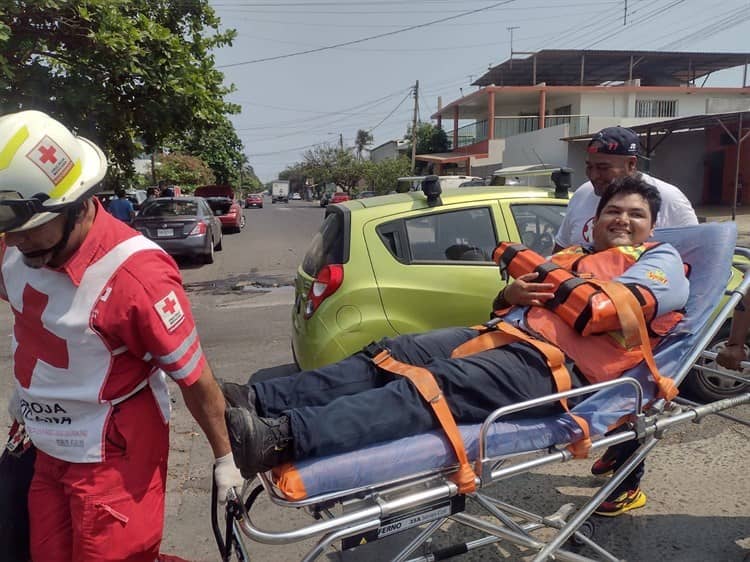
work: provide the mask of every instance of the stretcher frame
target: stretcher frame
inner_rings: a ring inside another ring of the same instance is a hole
[[[275,487],[268,474],[259,474],[260,484],[251,491],[247,481],[241,492],[230,490],[225,515],[225,529],[219,529],[215,489],[213,495],[212,524],[222,560],[251,561],[250,553],[243,541],[243,536],[260,543],[282,545],[318,537],[317,542],[301,560],[305,562],[316,560],[338,541],[380,533],[386,536],[391,535],[388,525],[401,525],[398,531],[422,527],[418,534],[393,557],[393,561],[424,562],[445,559],[503,541],[535,553],[534,562],[552,559],[579,562],[600,560],[615,561],[620,560],[594,541],[594,511],[640,463],[673,426],[698,421],[709,415],[715,414],[750,427],[750,422],[721,412],[750,402],[750,392],[702,405],[680,398],[668,403],[660,399],[643,407],[643,389],[638,381],[626,377],[591,385],[497,409],[488,416],[482,425],[479,441],[479,456],[475,466],[477,491],[463,496],[448,477],[452,470],[446,469],[412,475],[393,481],[320,495],[297,501],[286,500]],[[630,385],[636,395],[631,419],[622,431],[596,439],[590,448],[592,452],[623,442],[637,440],[639,446],[624,465],[581,507],[565,504],[549,516],[539,515],[494,498],[483,492],[488,486],[538,467],[571,460],[574,455],[562,446],[534,452],[535,458],[511,463],[527,453],[490,457],[485,454],[487,434],[493,423],[505,416],[568,397],[581,396],[619,385]],[[678,386],[692,368],[711,369],[695,363],[701,358],[715,359],[716,354],[705,349],[750,288],[750,275],[744,271],[742,281],[711,320],[702,327],[689,354],[673,378]],[[275,506],[308,510],[315,520],[302,528],[286,531],[266,531],[250,517],[250,508],[260,493],[265,493]],[[430,552],[431,538],[447,520],[483,532],[484,537]],[[468,498],[495,520],[489,521],[464,512],[464,503]],[[533,535],[534,531],[545,528],[556,533],[546,541]],[[577,552],[579,547],[588,547],[597,557],[592,559]],[[736,247],[735,254],[750,259],[750,249]],[[746,382],[743,378],[712,369],[715,374]],[[750,362],[742,362],[742,368],[750,368]],[[337,505],[342,513],[333,513]]]

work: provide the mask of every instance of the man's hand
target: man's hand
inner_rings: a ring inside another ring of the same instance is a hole
[[[20,424],[24,424],[24,422],[21,407],[21,400],[16,387],[8,403],[7,409],[11,419],[16,421]]]
[[[537,278],[539,274],[534,272],[519,276],[512,284],[506,287],[503,294],[505,300],[512,305],[522,305],[520,306],[535,305],[540,306],[554,297],[554,285],[550,283],[534,283],[533,280]]]
[[[741,369],[740,363],[746,359],[746,355],[744,346],[739,344],[728,344],[720,349],[716,358],[716,362],[723,367],[732,370],[740,371]]]
[[[227,492],[232,487],[237,488],[237,493],[239,494],[243,485],[244,480],[234,462],[232,452],[215,460],[214,469],[214,476],[217,488],[217,496],[220,505],[224,505],[227,500]]]

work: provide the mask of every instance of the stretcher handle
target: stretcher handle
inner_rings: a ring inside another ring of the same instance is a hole
[[[215,477],[212,478],[211,499],[211,523],[214,536],[221,558],[222,562],[228,562],[231,552],[227,551],[231,544],[228,539],[229,533],[226,534],[227,539],[226,543],[219,527],[217,510],[218,504],[218,489]],[[229,514],[227,511],[227,519],[229,518]]]

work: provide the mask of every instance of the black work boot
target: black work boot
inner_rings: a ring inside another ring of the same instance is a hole
[[[266,471],[280,464],[292,460],[292,439],[288,416],[283,416],[276,418],[260,418],[255,412],[242,408],[230,408],[226,409],[225,416],[231,448],[235,462],[243,477],[247,479],[253,478],[257,473]]]
[[[217,379],[218,383],[228,405],[235,408],[242,408],[254,413],[256,413],[256,398],[255,393],[251,385],[242,385]]]

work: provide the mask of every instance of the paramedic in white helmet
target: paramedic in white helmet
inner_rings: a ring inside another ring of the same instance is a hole
[[[65,126],[40,111],[24,111],[0,117],[0,233],[0,296],[9,302],[14,318],[12,346],[15,392],[8,409],[25,427],[38,452],[29,497],[32,559],[36,562],[121,560],[151,562],[158,560],[162,534],[169,439],[169,397],[165,379],[169,377],[179,385],[188,408],[205,433],[216,457],[214,473],[222,498],[229,487],[243,483],[233,461],[223,418],[225,403],[202,350],[177,266],[162,249],[104,211],[93,195],[107,170],[106,157],[95,144],[70,132]]]

